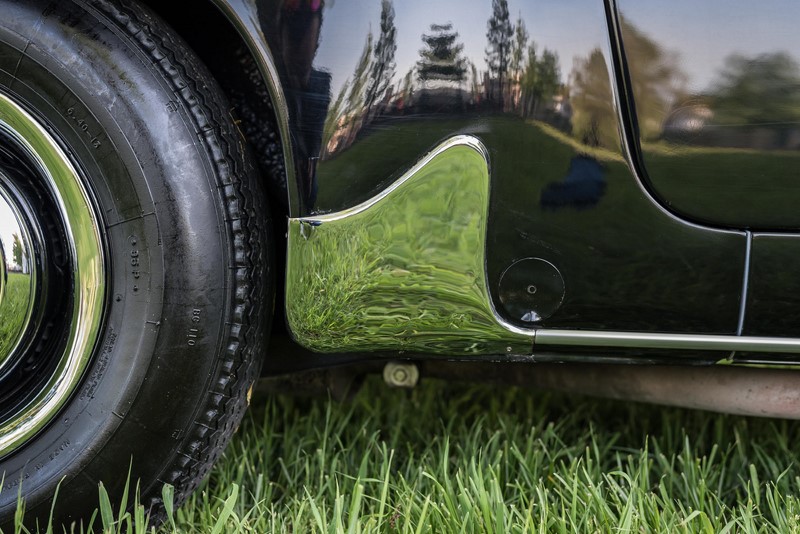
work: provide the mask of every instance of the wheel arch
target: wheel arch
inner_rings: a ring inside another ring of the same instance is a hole
[[[271,50],[257,24],[256,8],[249,2],[238,0],[200,0],[192,4],[192,18],[186,17],[185,6],[178,3],[141,0],[150,8],[170,24],[207,66],[235,108],[247,105],[259,109],[237,110],[240,129],[256,153],[268,189],[274,220],[280,220],[288,216],[287,188],[294,185],[294,173],[289,130],[289,115],[283,90]],[[252,132],[264,132],[270,139],[252,139]],[[263,153],[265,141],[275,144],[268,155]]]
[[[253,2],[245,0],[200,0],[192,4],[192,18],[187,17],[185,5],[178,3],[141,0],[167,22],[188,44],[209,69],[236,111],[239,129],[255,153],[271,213],[275,280],[281,281],[285,279],[287,222],[290,214],[291,199],[297,197],[289,122],[289,115],[284,92],[272,53],[258,24],[257,10]],[[290,343],[286,327],[283,283],[277,283],[270,338],[272,344],[279,338],[291,344],[290,350],[298,349]],[[264,370],[270,363],[270,358],[264,358]]]

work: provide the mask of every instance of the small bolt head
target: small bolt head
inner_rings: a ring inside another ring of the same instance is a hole
[[[397,367],[393,372],[393,380],[398,383],[404,383],[408,378],[408,373],[405,369],[401,367]]]
[[[412,388],[416,386],[419,378],[419,372],[417,367],[414,363],[404,362],[390,362],[385,365],[383,373],[383,377],[386,384],[392,387]]]

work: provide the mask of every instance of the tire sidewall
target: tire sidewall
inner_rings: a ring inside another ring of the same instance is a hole
[[[105,322],[92,359],[81,384],[57,419],[25,446],[0,462],[5,477],[0,497],[0,518],[12,515],[20,488],[31,508],[47,501],[60,483],[59,507],[67,511],[78,502],[97,502],[97,480],[112,488],[123,485],[130,466],[133,478],[151,478],[160,472],[168,455],[177,448],[196,415],[196,409],[226,337],[224,325],[228,322],[230,248],[211,160],[183,102],[137,47],[104,24],[99,13],[61,3],[57,8],[34,2],[23,5],[1,2],[0,12],[10,13],[0,24],[0,90],[33,113],[58,139],[84,175],[97,206],[106,244],[107,284]],[[22,39],[24,28],[46,28]],[[103,43],[102,49],[84,46],[89,42]],[[117,478],[109,481],[106,474],[117,473]],[[113,50],[113,58],[100,50]]]

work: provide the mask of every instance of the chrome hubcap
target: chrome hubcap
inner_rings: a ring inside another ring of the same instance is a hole
[[[9,180],[0,174],[0,318],[2,319],[0,331],[0,374],[13,359],[13,355],[18,352],[31,321],[36,293],[36,281],[41,278],[36,271],[38,267],[34,261],[36,256],[31,237],[31,232],[23,217],[19,207],[12,202],[12,196],[6,190],[10,184]]]
[[[98,221],[91,198],[78,172],[52,135],[30,114],[8,97],[0,94],[0,290],[0,457],[20,447],[55,417],[76,389],[93,353],[101,325],[105,298],[105,276],[103,248]]]

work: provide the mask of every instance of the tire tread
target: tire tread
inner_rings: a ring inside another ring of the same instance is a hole
[[[137,4],[128,0],[91,0],[88,5],[104,16],[145,52],[186,109],[194,124],[195,133],[205,149],[219,181],[216,185],[230,242],[230,314],[226,323],[227,333],[204,399],[197,408],[194,421],[156,481],[143,487],[141,500],[150,510],[156,520],[162,515],[161,486],[168,483],[174,487],[175,505],[180,504],[196,489],[219,457],[241,421],[248,403],[248,390],[258,377],[269,328],[265,315],[272,310],[272,272],[268,247],[271,241],[267,202],[262,192],[249,151],[233,120],[221,105],[226,100],[216,82],[184,43],[160,20]]]

